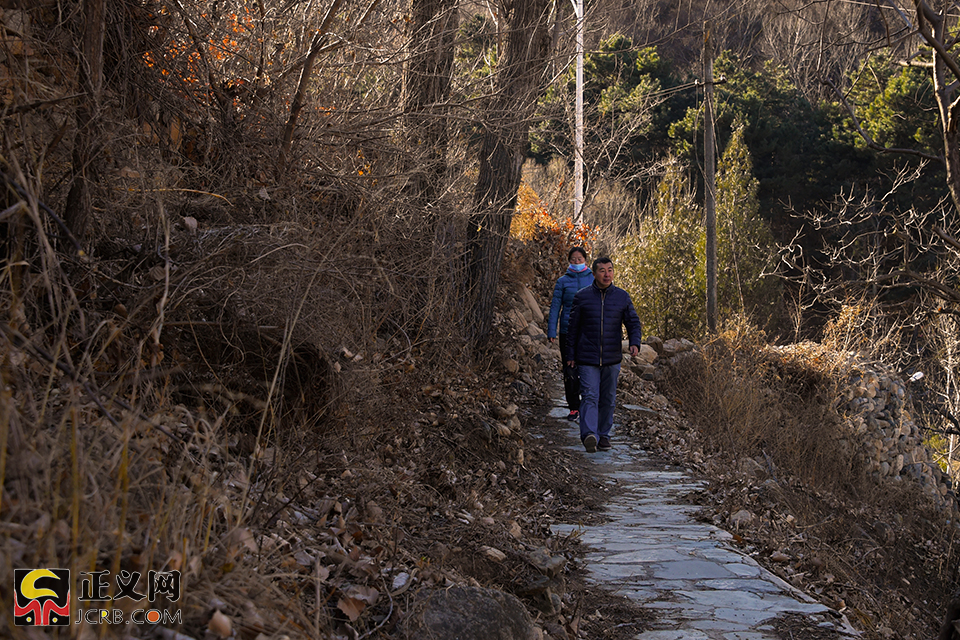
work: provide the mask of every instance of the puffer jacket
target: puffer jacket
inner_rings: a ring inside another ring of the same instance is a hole
[[[602,291],[595,283],[575,294],[571,310],[567,335],[567,361],[573,360],[579,365],[600,366],[616,364],[622,362],[622,326],[626,327],[630,345],[639,347],[642,339],[640,321],[628,293],[612,284]]]
[[[569,315],[575,294],[581,289],[590,286],[594,280],[592,272],[589,268],[577,272],[572,267],[568,267],[566,273],[557,280],[553,294],[549,315],[547,332],[548,338],[556,338],[558,333],[558,319],[559,321],[559,334],[566,334],[568,330]]]

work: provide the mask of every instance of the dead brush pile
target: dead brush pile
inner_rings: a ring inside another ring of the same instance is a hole
[[[95,625],[84,619],[78,631],[82,638],[176,632],[188,637],[392,637],[421,590],[461,583],[493,586],[521,595],[541,575],[526,554],[538,548],[563,555],[563,541],[547,540],[551,511],[584,503],[569,468],[555,459],[544,465],[532,447],[524,456],[527,414],[509,406],[521,400],[500,366],[500,351],[469,358],[457,321],[450,274],[423,269],[433,261],[433,237],[408,228],[387,233],[380,219],[368,224],[199,225],[193,216],[168,218],[163,203],[155,203],[156,245],[136,248],[130,239],[116,238],[117,252],[76,259],[56,250],[47,242],[48,215],[25,200],[19,207],[19,259],[7,258],[1,297],[5,316],[0,342],[4,402],[0,432],[0,598],[5,608],[0,636],[27,638],[25,628],[12,625],[14,568],[62,568],[71,570],[73,617],[90,608],[121,609],[126,620],[137,609],[152,608],[170,615],[158,625]],[[107,596],[119,595],[118,576],[142,576],[132,587],[146,594],[149,573],[180,572],[179,599],[83,601],[81,580],[101,571]],[[524,465],[544,468],[542,475],[525,472]],[[496,424],[516,420],[506,433]]]
[[[13,623],[14,569],[69,568],[75,616],[80,609],[150,607],[180,616],[160,627],[189,637],[370,637],[395,633],[402,612],[419,589],[462,582],[515,587],[536,570],[521,561],[517,531],[538,540],[548,512],[564,494],[565,468],[555,464],[543,481],[523,471],[524,419],[505,436],[494,425],[514,400],[495,353],[472,356],[466,347],[463,297],[456,287],[471,183],[465,148],[450,154],[450,178],[429,201],[410,187],[413,168],[426,164],[395,136],[396,117],[374,93],[394,94],[398,77],[374,47],[367,69],[349,50],[329,52],[313,91],[322,98],[321,108],[304,110],[289,154],[279,148],[297,73],[254,95],[228,80],[260,74],[244,72],[248,56],[227,57],[210,94],[196,89],[192,55],[169,57],[170,68],[142,64],[144,53],[196,51],[190,16],[171,17],[161,30],[137,3],[107,3],[105,45],[109,73],[97,111],[86,191],[83,242],[74,241],[56,212],[67,212],[75,159],[68,143],[77,124],[76,20],[42,5],[0,15],[17,35],[6,43],[8,116],[0,127],[4,188],[0,219],[0,488],[0,637],[34,637]],[[82,574],[101,573],[108,596],[119,595],[118,575],[139,593],[147,592],[150,571],[181,573],[178,599],[79,601]],[[147,635],[152,625],[98,625],[82,621],[79,637]],[[369,41],[381,41],[393,14],[367,11]],[[217,50],[237,33],[225,15],[211,41]],[[206,102],[223,87],[238,89],[237,100]],[[373,68],[378,80],[361,93],[355,82]]]
[[[805,344],[789,349],[769,348],[762,334],[746,327],[734,327],[666,369],[661,390],[681,404],[695,431],[672,435],[672,440],[685,443],[686,454],[705,461],[702,470],[715,481],[698,499],[705,506],[704,517],[735,532],[735,540],[787,580],[842,613],[868,638],[935,637],[946,601],[958,582],[957,526],[924,495],[919,484],[878,482],[867,473],[863,461],[841,446],[840,390],[850,375],[851,360],[830,345]]]

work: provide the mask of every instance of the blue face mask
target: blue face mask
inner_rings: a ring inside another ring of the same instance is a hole
[[[584,271],[584,270],[588,268],[586,264],[571,264],[569,267],[578,272]]]

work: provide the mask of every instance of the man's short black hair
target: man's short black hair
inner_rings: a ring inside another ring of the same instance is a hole
[[[568,261],[572,258],[573,253],[578,252],[582,255],[586,262],[588,255],[586,251],[583,247],[579,246],[573,246],[568,252]]]
[[[612,264],[612,260],[608,257],[604,256],[599,257],[593,262],[592,269],[595,272],[600,264]]]

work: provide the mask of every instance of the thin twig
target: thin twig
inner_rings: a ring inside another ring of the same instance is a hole
[[[115,426],[120,428],[121,424],[106,407],[100,399],[101,392],[97,386],[88,380],[83,379],[77,371],[67,363],[55,358],[44,349],[28,340],[23,334],[4,323],[0,323],[0,330],[12,346],[22,349],[34,358],[48,363],[61,371],[71,380],[80,386],[97,406],[105,417]],[[112,397],[111,403],[138,416],[142,420],[174,441],[187,442],[182,438],[175,435],[163,426],[156,423],[142,412],[136,409],[120,398]]]
[[[391,618],[393,613],[394,603],[392,596],[386,584],[385,578],[381,575],[384,591],[389,599],[389,609],[386,616],[383,619],[377,626],[358,637],[358,640],[363,640],[382,628]]]
[[[38,198],[37,203],[38,207],[51,217],[67,238],[73,245],[78,255],[84,255],[84,252],[79,242],[62,219]],[[12,178],[5,172],[0,172],[9,186],[15,190],[18,195],[26,201],[30,200],[25,190]]]

